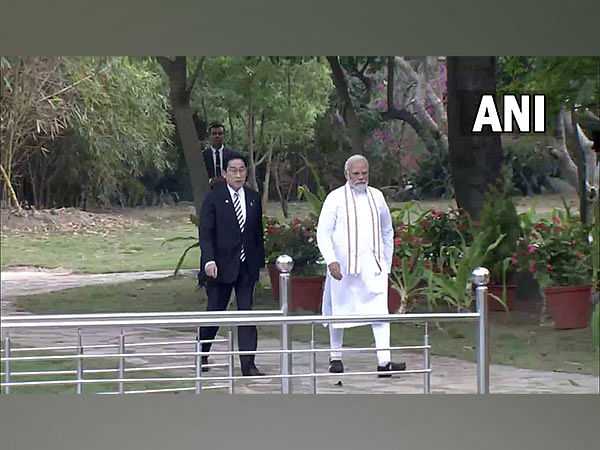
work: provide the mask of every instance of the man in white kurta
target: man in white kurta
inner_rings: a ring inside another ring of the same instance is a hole
[[[389,209],[380,190],[368,186],[368,161],[361,155],[354,155],[347,160],[345,166],[346,184],[336,189],[329,194],[323,204],[317,228],[317,244],[328,267],[324,290],[322,311],[325,316],[351,315],[388,315],[388,275],[390,271],[393,252],[393,229]],[[362,323],[337,323],[329,325],[331,349],[330,372],[343,373],[342,348],[344,328],[366,324]],[[390,348],[390,323],[372,323],[376,348]],[[390,350],[377,350],[378,371],[405,370],[405,363],[392,363]]]

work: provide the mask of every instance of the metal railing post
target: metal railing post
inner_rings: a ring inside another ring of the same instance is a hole
[[[83,394],[83,385],[81,382],[83,379],[83,359],[78,357],[77,362],[77,381],[78,379],[77,388],[77,394]],[[78,328],[78,344],[77,351],[78,355],[83,355],[83,348],[82,339],[81,328]]]
[[[475,295],[478,314],[479,312],[478,326],[477,363],[478,372],[477,377],[478,384],[477,389],[478,394],[489,394],[489,362],[490,348],[488,318],[488,291],[487,284],[489,281],[489,271],[483,267],[478,267],[472,271],[472,279],[475,286]]]
[[[201,362],[203,357],[199,353],[201,352],[200,331],[200,327],[197,327],[197,337],[195,345],[195,353],[196,351],[195,360],[195,375],[197,379],[195,383],[195,393],[198,394],[202,393],[202,380],[201,382],[202,366]]]
[[[279,279],[280,298],[282,314],[285,316],[289,316],[289,305],[291,302],[291,273],[294,263],[293,259],[287,255],[280,255],[276,261],[276,266],[280,272]],[[281,354],[281,375],[283,375],[281,382],[281,394],[292,394],[292,379],[284,376],[292,374],[292,354],[287,352]],[[291,336],[289,332],[289,325],[285,323],[281,325],[281,350],[291,350]]]
[[[424,368],[426,371],[424,374],[424,394],[430,394],[430,371],[429,373],[430,365],[430,352],[428,347],[429,343],[428,326],[428,322],[425,322],[424,339],[424,345],[425,347],[423,353],[423,360]]]
[[[229,393],[234,395],[234,378],[233,380],[234,372],[234,363],[235,359],[233,353],[229,353],[228,358],[229,362],[228,367],[228,376],[230,377],[229,384]],[[228,351],[233,352],[234,347],[233,332],[231,328],[228,332]],[[234,328],[236,327],[231,327]]]
[[[120,355],[119,360],[119,365],[118,376],[119,380],[123,380],[125,377],[125,363],[124,359],[125,347],[125,340],[123,328],[120,329],[119,344],[119,351]],[[123,381],[119,381],[119,394],[124,394],[124,385]]]
[[[5,378],[6,386],[5,390],[6,394],[11,394],[11,388],[10,384],[11,380],[11,361],[9,360],[11,356],[11,346],[9,334],[7,333],[5,337],[5,354],[6,358],[5,369]]]
[[[316,352],[312,351],[309,356],[310,358],[310,371],[313,375],[310,381],[310,391],[313,395],[317,393],[317,386],[316,375],[314,375],[316,372]],[[311,322],[311,337],[310,346],[313,351],[315,348],[315,324]]]

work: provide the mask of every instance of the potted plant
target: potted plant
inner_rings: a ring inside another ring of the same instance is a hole
[[[478,230],[483,236],[483,245],[486,246],[492,243],[501,235],[506,235],[498,246],[488,252],[482,263],[490,272],[490,281],[488,288],[490,298],[489,303],[490,310],[499,311],[506,311],[514,309],[516,297],[516,286],[514,282],[516,271],[514,267],[509,263],[517,249],[517,241],[521,234],[520,221],[514,203],[508,194],[511,184],[505,183],[501,185],[492,187],[488,193],[480,219],[480,224]]]
[[[488,254],[499,245],[505,236],[501,235],[491,244],[485,243],[485,234],[477,233],[470,244],[461,234],[460,245],[443,246],[437,259],[439,265],[432,264],[426,268],[426,276],[428,284],[428,299],[432,310],[440,301],[460,311],[468,311],[472,309],[473,297],[471,286],[471,273],[474,268],[481,266]]]
[[[512,258],[512,264],[523,270],[529,270],[537,280],[543,290],[545,302],[551,313],[557,329],[584,328],[589,326],[592,309],[590,298],[591,286],[590,247],[587,242],[588,232],[587,228],[577,221],[572,219],[568,213],[554,209],[550,220],[544,219],[534,220],[534,211],[522,214],[523,237],[518,239],[518,250]]]
[[[304,310],[316,312],[320,311],[323,285],[325,273],[325,268],[321,261],[321,256],[316,243],[316,222],[309,218],[301,219],[297,218],[289,223],[281,223],[273,218],[265,217],[263,221],[265,232],[265,252],[274,300],[279,301],[279,272],[274,263],[279,255],[286,254],[292,257],[294,261],[294,267],[292,272],[291,287],[292,304],[290,306],[290,311]]]
[[[423,229],[422,220],[428,213],[422,213],[416,217],[415,221],[411,223],[411,214],[419,214],[413,211],[413,206],[411,202],[402,208],[392,210],[392,219],[395,232],[394,249],[390,279],[390,289],[388,293],[388,306],[390,313],[398,312],[405,313],[411,311],[416,296],[425,289],[424,279],[425,275],[425,265],[431,263],[425,261],[424,246],[430,243],[420,235]]]

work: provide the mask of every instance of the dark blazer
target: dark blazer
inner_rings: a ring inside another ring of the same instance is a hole
[[[227,184],[225,184],[216,186],[207,194],[202,206],[199,219],[199,238],[201,253],[201,265],[200,269],[203,273],[205,265],[208,261],[215,261],[217,268],[217,281],[230,284],[235,282],[239,274],[241,245],[243,241],[249,274],[254,281],[258,280],[260,268],[265,266],[265,261],[261,199],[259,193],[244,186],[246,206],[246,219],[243,235],[241,232]]]
[[[215,174],[215,168],[212,154],[212,150],[209,145],[209,147],[203,151],[204,160],[209,179],[216,177],[221,177],[223,174]],[[239,153],[229,148],[223,147],[223,162],[225,163],[228,158],[232,156],[238,156]]]

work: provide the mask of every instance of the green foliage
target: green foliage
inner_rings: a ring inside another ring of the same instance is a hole
[[[559,164],[557,160],[551,156],[545,148],[540,148],[536,145],[536,141],[540,141],[538,137],[532,138],[520,135],[518,139],[503,141],[502,148],[503,146],[504,165],[512,181],[512,186],[520,191],[520,193],[524,196],[542,193],[542,187],[546,185],[548,177],[553,176],[558,172]]]
[[[473,301],[473,296],[471,288],[471,274],[473,269],[481,266],[488,254],[498,246],[505,236],[501,235],[489,245],[485,241],[485,235],[479,232],[469,245],[462,235],[460,246],[441,247],[440,258],[443,262],[439,272],[432,270],[427,271],[428,292],[430,305],[440,302],[444,302],[461,310],[469,310]]]
[[[539,57],[500,57],[498,63],[499,83],[498,94],[544,93],[546,97],[546,107],[549,114],[554,116],[563,106],[568,109],[577,108],[596,107],[600,98],[600,88],[597,84],[599,57],[595,56],[586,57],[576,56],[541,56]]]
[[[523,237],[519,238],[517,250],[510,262],[521,271],[527,270],[533,274],[542,287],[557,286],[568,286],[589,283],[591,279],[590,256],[590,245],[588,245],[588,229],[567,212],[553,208],[551,220],[543,219],[535,220],[534,209],[520,215]]]
[[[506,270],[509,268],[508,261],[516,251],[517,241],[521,234],[520,221],[513,200],[509,197],[510,181],[506,177],[503,185],[492,187],[489,192],[480,218],[480,226],[477,232],[482,235],[483,245],[490,245],[501,235],[507,236],[498,246],[489,251],[482,263],[490,272],[490,277],[493,284],[505,283]]]
[[[593,336],[594,344],[596,348],[600,348],[600,302],[597,302],[595,306],[592,314],[591,323],[592,332]]]

